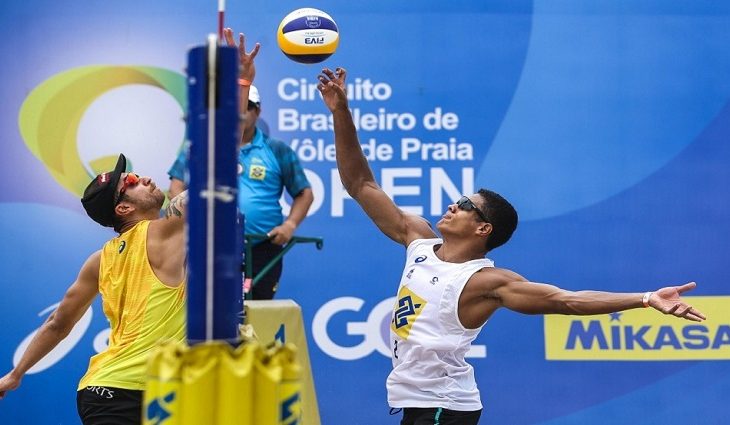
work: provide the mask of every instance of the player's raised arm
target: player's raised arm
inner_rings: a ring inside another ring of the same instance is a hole
[[[171,219],[185,219],[188,201],[188,191],[186,190],[173,197],[170,201],[165,211],[165,217]]]
[[[244,33],[239,33],[239,41],[237,45],[233,35],[233,30],[230,28],[224,28],[223,35],[227,45],[238,48],[239,54],[239,59],[240,63],[239,70],[239,108],[241,115],[247,110],[250,88],[255,78],[256,70],[254,60],[258,53],[261,47],[259,43],[255,43],[253,49],[249,52],[246,51],[246,41]],[[240,134],[243,135],[243,129]]]
[[[334,72],[325,68],[320,75],[318,87],[325,103],[333,115],[337,166],[343,184],[348,193],[354,198],[385,235],[399,243],[407,246],[414,239],[436,237],[428,222],[423,218],[406,213],[399,209],[377,183],[362,151],[352,117],[348,105],[345,82],[347,72],[342,68],[337,68]]]

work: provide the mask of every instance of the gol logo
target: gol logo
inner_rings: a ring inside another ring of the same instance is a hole
[[[360,312],[365,303],[362,299],[354,297],[339,297],[331,300],[324,304],[316,313],[312,322],[312,336],[318,347],[328,355],[339,360],[356,360],[367,356],[376,351],[387,357],[391,357],[391,350],[389,344],[388,326],[393,318],[393,307],[396,301],[396,297],[392,297],[382,300],[372,309],[364,322],[344,322],[336,317],[342,312]],[[346,335],[361,336],[362,340],[354,346],[341,345],[334,341],[328,330],[334,328],[335,324],[339,326],[345,326]],[[473,345],[465,357],[476,358],[487,358],[486,345]]]

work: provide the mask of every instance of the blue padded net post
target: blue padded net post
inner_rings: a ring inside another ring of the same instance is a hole
[[[239,61],[237,48],[218,45],[216,37],[211,34],[207,45],[195,47],[189,51],[187,68],[188,90],[187,128],[190,145],[189,153],[188,255],[188,317],[187,336],[190,344],[212,340],[224,340],[234,344],[239,341],[239,325],[242,321],[243,303],[241,265],[243,242],[237,208],[237,145],[239,119],[238,72]]]

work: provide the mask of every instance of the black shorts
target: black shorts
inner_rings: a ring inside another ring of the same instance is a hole
[[[84,425],[137,425],[142,423],[142,416],[143,390],[132,390],[109,387],[90,386],[77,392],[77,408],[80,419]]]
[[[477,425],[481,414],[481,409],[476,411],[458,411],[441,408],[403,408],[403,418],[400,423],[402,425]]]

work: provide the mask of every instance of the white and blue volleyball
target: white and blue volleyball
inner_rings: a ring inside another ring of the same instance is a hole
[[[336,51],[339,41],[339,32],[335,21],[326,13],[320,10],[312,8],[302,8],[289,13],[281,22],[277,31],[277,41],[280,48],[287,57],[299,63],[311,64],[321,62],[329,57]]]

